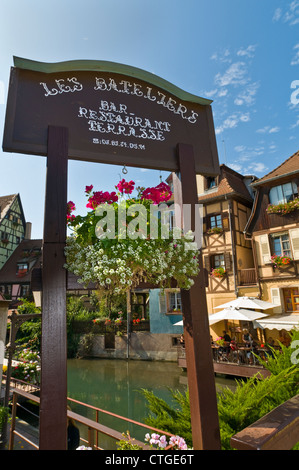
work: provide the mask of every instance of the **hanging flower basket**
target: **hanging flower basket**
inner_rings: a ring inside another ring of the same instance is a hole
[[[217,278],[223,278],[226,274],[226,272],[225,268],[221,267],[217,267],[219,268],[213,268],[211,272],[211,276]]]
[[[285,256],[274,255],[272,256],[271,257],[271,261],[274,267],[283,267],[288,265],[293,261],[292,258]]]
[[[294,211],[299,209],[299,198],[295,198],[295,199],[286,203],[282,203],[275,205],[270,204],[265,211],[269,214],[276,214],[283,215],[288,214]]]
[[[87,206],[90,211],[84,216],[72,214],[76,207],[73,202],[68,203],[67,219],[69,227],[73,230],[73,235],[68,238],[66,249],[66,268],[80,278],[77,280],[85,285],[96,283],[99,289],[119,293],[135,287],[141,282],[148,282],[161,288],[169,287],[174,278],[179,288],[188,289],[195,283],[192,278],[198,274],[198,250],[192,243],[193,235],[178,233],[174,230],[169,230],[166,236],[159,217],[153,217],[153,207],[170,199],[172,194],[168,185],[163,182],[153,188],[137,188],[137,197],[132,196],[135,184],[133,181],[127,182],[123,179],[115,187],[117,191],[109,192],[93,191],[93,186],[87,186],[85,190],[88,199]],[[153,237],[152,228],[152,223],[157,230]]]

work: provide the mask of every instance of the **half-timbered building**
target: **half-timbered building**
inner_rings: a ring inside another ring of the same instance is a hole
[[[26,227],[26,223],[19,193],[11,195],[3,196],[0,197],[0,269],[5,263],[14,251],[25,236]]]
[[[202,251],[204,265],[208,278],[207,296],[208,310],[210,314],[215,313],[215,307],[246,293],[253,296],[256,292],[256,280],[253,256],[250,241],[246,239],[243,232],[251,212],[253,201],[253,195],[250,184],[257,177],[253,176],[244,176],[223,164],[220,168],[220,174],[215,178],[208,178],[201,176],[197,176],[198,192],[198,202],[203,205],[203,247]]]
[[[299,151],[298,151],[269,173],[251,184],[255,194],[253,209],[245,229],[245,236],[247,240],[251,240],[253,253],[256,269],[256,275],[260,295],[263,300],[267,300],[277,305],[271,313],[271,317],[258,322],[262,327],[270,329],[273,337],[283,330],[287,331],[299,324],[299,199],[298,195],[299,187]]]

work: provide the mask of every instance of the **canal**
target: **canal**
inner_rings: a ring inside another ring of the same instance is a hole
[[[169,404],[173,403],[172,395],[170,390],[178,390],[183,393],[187,390],[187,373],[183,371],[174,362],[106,359],[68,359],[68,397],[99,408],[143,423],[149,412],[146,401],[141,389],[147,389],[153,391],[155,395],[163,399]],[[104,425],[115,429],[122,433],[128,431],[136,438],[143,441],[146,430],[139,428],[132,424],[104,414],[100,412],[99,421]],[[95,411],[71,402],[71,410],[95,420]],[[223,386],[234,387],[235,383],[233,379],[220,376],[215,376],[216,387],[219,391]],[[105,439],[101,441],[104,448],[115,449],[115,443]],[[80,428],[80,435],[87,437],[86,429]]]

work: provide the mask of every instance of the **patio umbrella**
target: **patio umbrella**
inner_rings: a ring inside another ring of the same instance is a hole
[[[275,305],[269,302],[263,301],[259,299],[252,297],[243,296],[216,307],[214,308],[221,308],[232,307],[248,309],[258,309],[265,310],[270,308],[277,307],[277,305]]]
[[[209,318],[209,323],[212,324],[224,320],[232,320],[251,321],[259,319],[268,316],[268,315],[260,312],[256,312],[251,310],[232,307],[227,307],[221,311],[210,315]]]
[[[259,319],[268,316],[268,315],[260,312],[256,312],[251,310],[231,307],[227,307],[221,311],[213,314],[209,314],[209,323],[210,325],[223,320],[234,320],[251,321]],[[183,320],[181,320],[173,325],[183,325]]]

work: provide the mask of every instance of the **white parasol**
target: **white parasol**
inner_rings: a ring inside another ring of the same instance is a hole
[[[214,308],[221,308],[232,307],[248,309],[258,309],[265,310],[271,308],[276,307],[279,305],[275,305],[269,302],[263,301],[259,299],[253,297],[249,297],[243,296],[216,307]]]
[[[227,307],[221,311],[213,314],[209,315],[209,321],[210,325],[223,320],[230,320],[249,321],[253,321],[267,316],[269,315],[260,312],[256,312],[251,310],[232,307]]]

